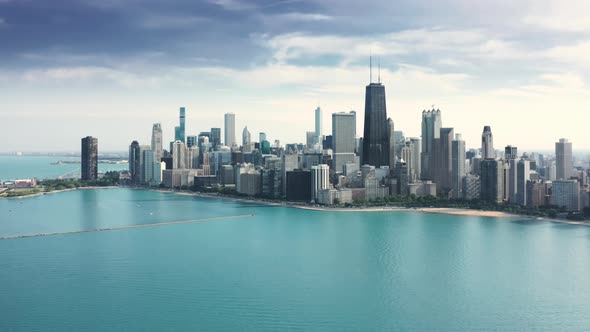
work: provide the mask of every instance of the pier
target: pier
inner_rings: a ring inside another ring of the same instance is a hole
[[[165,226],[172,225],[187,224],[201,222],[218,221],[222,220],[246,218],[250,218],[255,216],[255,214],[249,214],[245,215],[242,215],[219,217],[206,218],[193,220],[176,221],[164,222],[149,224],[145,224],[121,226],[83,230],[70,231],[46,233],[32,234],[24,235],[6,236],[0,237],[0,240],[16,239],[25,238],[40,237],[64,235],[98,232],[112,231],[121,230],[141,228]]]

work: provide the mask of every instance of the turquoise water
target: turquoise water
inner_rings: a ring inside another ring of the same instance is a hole
[[[349,213],[308,211],[281,207],[269,207],[165,193],[124,189],[74,191],[19,200],[0,200],[0,236],[54,232],[256,213],[253,218],[58,236],[0,240],[0,330],[56,329],[61,330],[185,330],[220,331],[311,330],[321,331],[428,330],[442,331],[507,330],[586,331],[590,329],[590,228],[534,221],[451,216],[404,212]]]
[[[79,161],[81,158],[63,157],[35,156],[0,156],[0,180],[35,178],[39,179],[54,178],[68,174],[71,176],[80,174],[80,164],[70,164],[50,165],[58,161]],[[109,164],[99,163],[99,172],[127,170],[129,164]]]

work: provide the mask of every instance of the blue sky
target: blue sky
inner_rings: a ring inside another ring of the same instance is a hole
[[[245,124],[254,133],[265,130],[271,140],[280,139],[282,143],[305,141],[305,131],[313,129],[313,111],[319,102],[324,112],[324,133],[330,133],[330,113],[354,109],[359,112],[358,133],[362,133],[364,86],[369,82],[368,57],[372,54],[381,64],[381,80],[386,86],[388,113],[405,136],[419,136],[421,111],[434,105],[443,111],[443,124],[462,134],[469,147],[478,147],[482,126],[491,124],[497,148],[510,144],[526,149],[550,150],[561,136],[574,141],[574,149],[590,149],[587,135],[590,93],[587,83],[590,66],[590,3],[583,1],[538,0],[534,1],[378,1],[319,0],[247,1],[242,0],[180,1],[146,0],[84,0],[72,1],[0,0],[0,122],[0,151],[78,150],[80,136],[97,136],[102,150],[125,150],[133,138],[148,144],[152,122],[162,122],[166,138],[171,140],[179,106],[187,106],[187,133],[194,134],[212,127],[223,127],[223,113],[236,112],[238,138]]]

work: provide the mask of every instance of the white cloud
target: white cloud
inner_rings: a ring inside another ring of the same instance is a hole
[[[333,19],[333,17],[327,15],[316,13],[306,13],[293,12],[289,13],[276,15],[273,16],[275,17],[283,20],[294,21],[328,21]]]
[[[590,18],[587,13],[590,13],[590,2],[583,0],[570,0],[566,2],[558,0],[545,0],[541,1],[532,1],[529,8],[529,13],[523,17],[522,21],[525,25],[529,25],[548,30],[553,30],[567,32],[587,32],[590,28]]]
[[[82,66],[80,67],[61,67],[37,70],[28,70],[22,76],[23,80],[30,83],[40,83],[40,84],[56,82],[80,84],[86,82],[106,81],[117,84],[121,86],[130,88],[145,87],[154,87],[160,85],[160,79],[156,77],[147,77],[119,70],[103,67],[92,67]]]

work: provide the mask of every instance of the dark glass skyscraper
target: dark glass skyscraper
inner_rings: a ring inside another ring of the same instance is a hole
[[[97,138],[89,136],[81,139],[81,180],[96,180],[98,176],[98,160],[97,156],[98,148]]]
[[[138,141],[133,141],[129,148],[129,155],[128,159],[129,165],[129,170],[132,184],[137,185],[140,183],[141,165],[141,150]]]
[[[363,143],[362,165],[366,164],[378,167],[389,165],[389,157],[390,153],[389,142],[389,134],[386,107],[385,88],[381,83],[370,83],[366,88],[365,111],[365,115]]]
[[[179,126],[175,127],[175,141],[179,140],[183,142],[184,143],[186,143],[185,138],[186,135],[185,130],[185,118],[186,112],[185,107],[180,107],[179,118]]]

